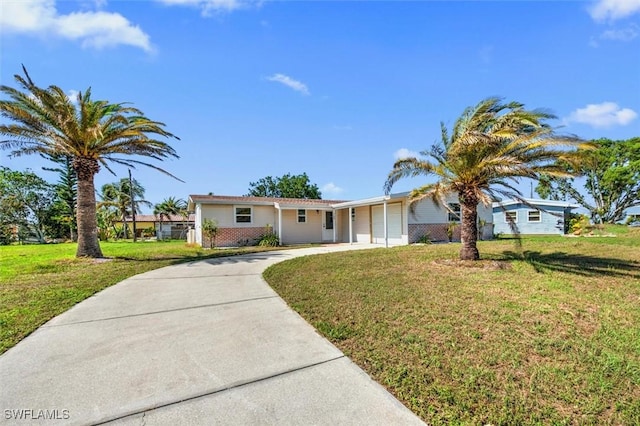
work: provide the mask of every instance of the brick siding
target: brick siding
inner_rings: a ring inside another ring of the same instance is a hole
[[[258,239],[265,233],[265,227],[248,227],[246,228],[218,228],[218,232],[215,241],[215,246],[220,247],[232,247],[250,245],[255,245]],[[208,238],[204,234],[202,247],[206,248],[210,248],[210,243]]]

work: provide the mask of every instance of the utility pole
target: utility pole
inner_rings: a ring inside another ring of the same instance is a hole
[[[132,178],[131,169],[128,170],[129,176],[130,193],[131,207],[132,214],[133,228],[133,241],[137,243],[136,222],[136,215],[134,197],[133,182]]]

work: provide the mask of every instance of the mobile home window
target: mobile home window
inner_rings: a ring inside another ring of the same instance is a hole
[[[252,207],[246,207],[242,206],[244,207],[235,207],[235,222],[238,223],[252,223]]]
[[[306,210],[302,209],[298,209],[297,212],[297,222],[300,223],[306,223]]]
[[[507,211],[509,212],[505,212],[505,222],[508,223],[512,221],[512,222],[517,223],[517,211]]]
[[[528,222],[541,222],[541,212],[537,210],[530,210],[532,211],[528,211]]]
[[[449,203],[448,205],[450,210],[448,213],[448,221],[451,222],[460,222],[461,218],[461,207],[459,203]]]

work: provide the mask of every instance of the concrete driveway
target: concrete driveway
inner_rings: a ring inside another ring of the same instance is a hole
[[[95,295],[50,321],[0,357],[0,424],[109,424],[141,425],[352,424],[423,424],[419,419],[326,340],[285,304],[260,276],[268,265],[298,256],[373,246],[334,245],[199,261],[163,268],[132,277]]]

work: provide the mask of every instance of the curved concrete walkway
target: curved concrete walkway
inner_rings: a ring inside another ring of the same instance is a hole
[[[0,424],[116,424],[135,425],[360,424],[422,424],[418,418],[354,364],[285,304],[260,276],[267,266],[297,256],[366,247],[361,246],[335,245],[206,260],[162,268],[132,277],[95,295],[50,321],[0,357]]]

